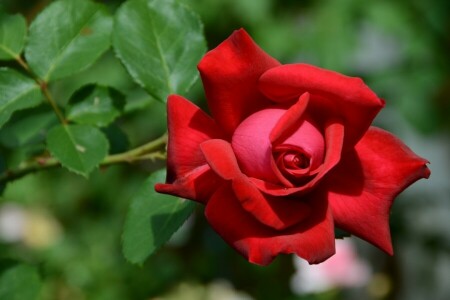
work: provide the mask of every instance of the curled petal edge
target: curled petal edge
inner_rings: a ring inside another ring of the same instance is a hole
[[[310,212],[310,208],[308,204],[290,199],[275,199],[262,195],[260,191],[256,188],[246,175],[243,174],[240,170],[232,148],[230,144],[223,140],[216,139],[207,141],[201,144],[201,148],[209,165],[214,172],[223,179],[231,182],[231,188],[244,210],[260,222],[267,226],[277,230],[283,230],[305,220]]]
[[[285,187],[263,181],[256,178],[250,178],[251,181],[257,186],[259,190],[268,195],[275,196],[301,195],[313,189],[328,172],[339,163],[342,152],[344,140],[344,126],[340,120],[333,120],[326,125],[325,132],[325,139],[326,149],[324,163],[319,168],[316,175],[312,180],[300,187]]]

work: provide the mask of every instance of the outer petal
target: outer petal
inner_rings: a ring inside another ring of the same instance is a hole
[[[294,253],[312,263],[320,263],[335,253],[334,234],[332,215],[325,201],[311,201],[313,214],[306,221],[282,231],[278,231],[265,226],[258,222],[244,210],[243,210],[228,184],[224,184],[212,197],[206,206],[205,215],[211,225],[223,238],[227,242],[252,263],[263,265],[269,264],[280,253]]]
[[[231,180],[239,177],[244,176],[240,170],[236,157],[231,146],[227,141],[219,139],[213,139],[205,142],[200,145],[203,154],[206,160],[214,172],[221,177],[226,180]]]
[[[197,201],[205,204],[214,192],[216,187],[222,184],[223,180],[212,171],[207,164],[205,164],[195,169],[191,172],[179,177],[172,182],[168,180],[166,184],[155,184],[155,190],[160,193],[170,194],[176,196]]]
[[[323,183],[322,189],[327,189],[329,199],[336,225],[341,228],[372,243],[388,253],[393,254],[389,226],[389,211],[395,197],[407,187],[419,179],[429,177],[430,172],[426,165],[427,161],[415,154],[401,141],[391,134],[378,128],[371,127],[352,152],[348,152],[339,165],[327,178]]]
[[[273,197],[264,195],[249,181],[247,177],[241,177],[232,181],[232,188],[236,197],[244,209],[251,214],[262,223],[274,229],[282,230],[304,221],[309,217],[312,212],[309,204],[299,199],[294,199],[287,197]]]
[[[310,106],[316,110],[317,118],[329,119],[330,118],[343,118],[346,131],[345,147],[353,147],[367,130],[378,112],[384,106],[384,102],[376,96],[374,92],[367,87],[360,78],[350,77],[328,70],[305,64],[289,64],[273,68],[264,73],[261,77],[259,82],[259,86],[262,93],[272,100],[277,102],[284,103],[295,100],[305,92],[309,92],[311,96]]]
[[[203,83],[210,110],[214,118],[217,122],[225,131],[230,136],[242,120],[252,113],[270,104],[270,103],[260,92],[257,86],[260,75],[267,70],[280,64],[277,61],[264,52],[251,38],[243,29],[236,31],[226,40],[214,49],[208,52],[200,62],[198,66]]]
[[[170,95],[167,103],[168,119],[168,128],[169,136],[167,154],[167,175],[166,184],[157,184],[155,188],[157,192],[167,193],[202,202],[207,200],[220,180],[210,169],[200,149],[200,144],[205,141],[214,138],[222,138],[223,134],[214,121],[196,106],[182,97],[177,95]]]

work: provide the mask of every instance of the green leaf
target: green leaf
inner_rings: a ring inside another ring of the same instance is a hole
[[[0,299],[17,300],[27,300],[38,299],[41,287],[41,281],[37,271],[34,267],[28,265],[22,264],[18,264],[13,266],[6,269],[0,276]]]
[[[49,130],[47,138],[47,145],[52,155],[58,159],[63,166],[74,172],[87,177],[92,170],[99,165],[101,161],[105,158],[108,152],[108,142],[105,136],[98,128],[87,125],[59,125]]]
[[[122,113],[125,102],[125,97],[118,91],[114,89],[106,87],[92,85],[88,85],[76,92],[71,98],[69,102],[72,103],[67,110],[67,118],[70,120],[80,124],[88,124],[103,127],[109,124]]]
[[[27,32],[27,27],[25,18],[21,15],[8,15],[0,12],[0,60],[4,59],[5,60],[15,59],[15,58],[19,57],[24,45]]]
[[[109,153],[112,154],[116,154],[121,153],[127,151],[130,147],[130,143],[127,135],[126,134],[117,124],[114,123],[105,128],[102,128],[102,131],[108,139],[110,147]]]
[[[42,79],[47,82],[74,74],[90,66],[110,47],[110,35],[112,27],[112,19],[104,6],[85,0],[62,0],[51,3],[34,21],[29,28],[29,41],[24,53],[32,70]]]
[[[116,14],[113,35],[113,45],[116,52],[136,82],[143,86],[151,96],[163,102],[170,93],[185,94],[198,77],[196,66],[206,50],[206,45],[203,34],[203,28],[198,16],[182,4],[172,0],[135,0],[124,3]]]
[[[123,234],[123,252],[125,257],[132,263],[143,263],[147,257],[166,242],[167,242],[172,235],[186,220],[191,214],[195,207],[195,202],[177,198],[169,195],[156,193],[153,188],[156,183],[165,181],[165,170],[161,170],[152,174],[144,183],[139,191],[133,198],[128,212]]]
[[[35,81],[14,70],[7,68],[0,68],[0,127],[9,120],[11,114],[15,111],[35,106],[41,102],[42,96],[40,92],[40,88]]]
[[[38,107],[17,112],[10,120],[0,131],[0,144],[1,144],[8,148],[18,148],[26,145],[38,143],[45,140],[47,130],[59,121],[53,111],[49,111],[49,105],[44,105]]]

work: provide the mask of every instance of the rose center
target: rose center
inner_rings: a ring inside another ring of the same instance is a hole
[[[270,136],[273,129],[277,124],[282,116],[286,113],[286,109],[280,108],[272,108],[260,111],[253,114],[243,121],[236,129],[232,139],[232,146],[242,170],[247,176],[278,184],[288,185],[297,184],[309,179],[315,174],[315,170],[322,164],[323,160],[325,145],[322,132],[307,116],[299,120],[297,126],[291,126],[286,132],[281,134],[282,138],[271,143]]]
[[[283,160],[284,164],[287,168],[294,169],[301,168],[299,169],[304,169],[309,167],[310,165],[310,160],[305,154],[289,152],[283,156]]]
[[[310,180],[315,173],[313,169],[315,162],[309,153],[305,152],[302,148],[291,145],[282,144],[282,145],[275,146],[273,153],[276,165],[281,174],[288,180],[292,183],[296,184]]]

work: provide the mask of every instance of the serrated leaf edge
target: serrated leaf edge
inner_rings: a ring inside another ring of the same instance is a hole
[[[125,67],[126,71],[130,74],[134,81],[136,83],[140,86],[153,98],[161,102],[165,103],[167,99],[160,99],[156,92],[152,90],[141,80],[139,75],[133,70],[130,70],[129,65],[123,57],[116,48],[116,38],[113,33],[112,38],[113,51],[115,55],[119,60]],[[167,82],[166,82],[169,88],[169,94],[178,93],[187,93],[192,87],[199,77],[198,71],[194,76],[193,75],[191,80],[187,82],[186,88],[182,91],[174,91],[170,79],[170,74],[169,69],[167,65],[166,60],[162,53],[159,41],[157,41],[158,52],[160,56],[164,63],[164,69],[166,74]],[[207,49],[207,45],[204,36],[204,26],[199,15],[188,6],[182,3],[175,1],[178,5],[187,11],[190,15],[194,17],[202,35],[203,36],[202,41],[203,47],[205,51],[203,51],[203,56]],[[117,26],[118,13],[114,17],[114,27]],[[118,10],[118,11],[122,9],[128,2],[124,2]],[[156,34],[154,34],[155,38],[156,40]],[[169,1],[173,3],[174,1]],[[151,21],[153,25],[153,21],[151,20]],[[152,29],[152,34],[154,31]]]
[[[90,173],[94,170],[100,165],[102,161],[99,161],[99,163],[92,166],[90,170],[88,170],[85,172],[80,171],[69,166],[60,160],[58,158],[55,154],[51,149],[47,147],[48,151],[49,150],[53,157],[57,158],[58,160],[61,164],[63,166],[69,170],[86,178],[88,178]],[[73,144],[78,157],[80,160],[82,166],[86,169],[79,153],[79,151],[77,148],[78,145],[73,138],[73,137],[67,129],[67,127],[71,125],[63,124],[65,125],[59,125],[64,128],[67,133],[68,131],[69,138]],[[108,141],[105,136],[104,138],[106,142],[106,153],[108,153],[109,149],[109,145]],[[88,125],[75,125],[78,126],[90,126]],[[102,135],[103,137],[103,134],[99,129],[99,131]]]
[[[10,15],[8,13],[8,16],[19,16],[20,19],[21,17],[23,22],[24,20],[25,26],[25,33],[23,37],[22,42],[21,48],[20,48],[18,53],[15,53],[11,48],[7,47],[3,44],[0,44],[0,49],[4,50],[3,51],[11,56],[10,59],[17,59],[20,55],[24,48],[27,36],[27,31],[26,22],[25,18],[21,15],[20,14]],[[1,17],[1,12],[0,15]]]
[[[80,28],[75,36],[71,39],[61,48],[56,57],[50,65],[46,73],[43,77],[44,82],[49,82],[53,80],[60,79],[74,74],[67,75],[62,77],[51,78],[51,76],[57,66],[57,63],[61,60],[64,55],[62,55],[65,50],[72,44],[74,40],[80,36],[83,28],[92,21],[96,14],[100,12],[105,11],[100,4],[88,1],[84,1],[91,4],[96,7],[95,11],[88,17],[86,22]],[[83,68],[77,71],[76,73],[82,72],[88,68],[108,49],[111,45],[110,45],[102,51],[100,51],[99,55],[91,62],[93,63],[88,64]],[[26,57],[29,51],[28,47],[29,46],[25,47],[25,51]],[[34,26],[32,22],[30,29]],[[108,13],[107,17],[112,18]],[[62,2],[58,1],[54,4]],[[54,3],[50,4],[51,5]]]
[[[0,114],[7,110],[7,108],[14,104],[19,99],[25,97],[26,95],[31,93],[37,90],[40,90],[40,88],[36,83],[32,82],[31,83],[31,78],[25,77],[23,78],[30,79],[29,85],[30,83],[30,88],[22,92],[9,100],[5,105],[1,106],[0,107]],[[13,112],[10,112],[3,122],[0,119],[0,128],[2,128],[5,123],[9,120]],[[16,72],[8,68],[0,68],[0,71],[6,70],[7,71],[12,71],[13,73]],[[20,110],[29,107],[27,106],[18,109],[16,110]],[[38,100],[35,105],[39,104]],[[33,105],[34,106],[29,106],[31,107],[35,106]]]
[[[123,255],[128,262],[137,265],[142,265],[149,257],[160,249],[181,227],[185,223],[189,217],[194,212],[195,208],[195,203],[192,203],[192,209],[188,211],[184,219],[178,227],[168,236],[166,240],[158,245],[154,246],[154,249],[149,253],[141,260],[135,260],[131,259],[127,255],[125,251],[125,228],[130,221],[131,223],[131,218],[130,213],[133,209],[135,205],[135,198],[140,197],[144,186],[148,184],[151,186],[154,182],[157,173],[163,170],[157,170],[146,179],[141,184],[134,194],[132,194],[130,203],[127,212],[124,224],[122,233],[121,238],[122,251]],[[171,216],[173,216],[173,212],[175,212],[179,206],[184,204],[188,200],[181,198],[173,196],[177,202],[173,208],[171,212]],[[161,205],[155,210],[151,213],[155,213],[159,211],[168,206],[172,206],[170,202],[165,205]],[[167,218],[163,226],[164,228],[171,218]]]
[[[141,265],[151,256],[162,248],[166,242],[170,240],[170,239],[184,224],[193,213],[195,208],[193,205],[192,210],[188,211],[187,210],[187,214],[184,219],[180,224],[172,233],[168,235],[167,239],[164,241],[156,245],[154,245],[153,250],[146,255],[142,260],[133,260],[129,258],[129,257],[125,255],[124,246],[123,246],[125,238],[124,239],[125,232],[122,233],[122,247],[124,256],[127,261],[133,264],[137,265]],[[177,203],[173,208],[171,212],[171,217],[167,218],[163,226],[159,227],[162,228],[166,227],[167,223],[172,219],[173,214],[183,203],[181,198],[177,198]],[[155,210],[155,212],[162,210],[160,208],[159,210]],[[128,221],[128,216],[127,219]]]

